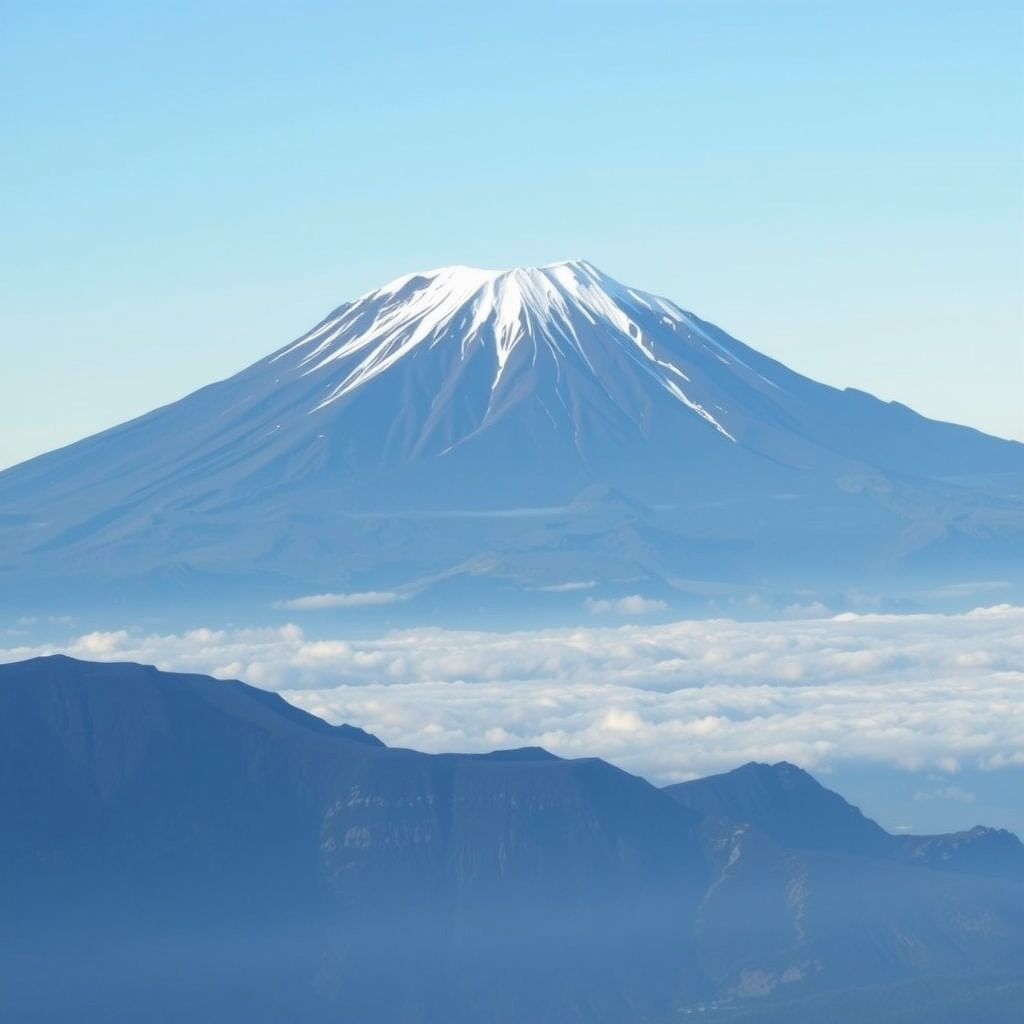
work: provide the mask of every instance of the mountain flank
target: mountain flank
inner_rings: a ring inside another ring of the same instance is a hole
[[[680,608],[705,599],[709,590],[790,602],[794,593],[840,593],[858,588],[893,594],[982,579],[1024,585],[1024,445],[921,417],[905,406],[811,381],[664,298],[621,284],[584,260],[500,272],[457,267],[406,275],[339,307],[308,333],[243,370],[151,413],[0,473],[0,577],[22,604],[131,602],[267,606],[313,594],[389,594],[402,609],[495,607],[558,612],[580,604],[558,586],[593,580],[600,596],[641,591]]]

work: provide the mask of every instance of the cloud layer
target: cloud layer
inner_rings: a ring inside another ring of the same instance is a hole
[[[661,784],[730,768],[748,760],[791,760],[814,770],[865,762],[949,774],[968,769],[1024,766],[1024,609],[1005,605],[957,615],[854,615],[769,622],[706,621],[498,633],[424,629],[397,631],[375,639],[312,637],[295,624],[259,629],[197,629],[178,634],[150,634],[129,630],[84,634],[61,644],[0,649],[0,661],[59,651],[89,660],[138,660],[170,669],[239,678],[266,688],[331,721],[349,721],[375,732],[388,743],[428,750],[480,750],[537,743],[565,756],[601,756]]]
[[[390,604],[407,599],[411,594],[389,591],[365,591],[348,593],[321,593],[278,602],[275,607],[279,609],[305,611],[344,607],[357,607]]]
[[[587,598],[584,605],[594,614],[615,614],[623,616],[643,615],[666,610],[668,606],[664,601],[655,599],[647,599],[640,595],[631,595],[615,600]]]

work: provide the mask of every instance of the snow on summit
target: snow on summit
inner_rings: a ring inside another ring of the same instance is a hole
[[[583,259],[501,271],[455,266],[402,276],[342,307],[317,328],[274,357],[275,361],[298,356],[298,366],[305,375],[335,367],[336,383],[314,408],[327,407],[386,371],[421,346],[457,345],[460,359],[466,359],[477,349],[487,349],[493,361],[492,393],[498,389],[513,352],[520,344],[528,346],[532,367],[545,355],[556,364],[571,358],[599,378],[604,371],[605,349],[621,347],[671,396],[732,440],[732,436],[715,416],[685,392],[690,379],[680,367],[658,355],[637,312],[657,318],[660,326],[701,333],[685,312],[667,300],[623,286]]]

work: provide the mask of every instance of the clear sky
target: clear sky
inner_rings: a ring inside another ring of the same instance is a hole
[[[1017,0],[633,0],[629,2],[400,2],[43,0],[0,5],[0,467],[128,418],[235,371],[295,337],[343,301],[407,271],[454,263],[507,268],[583,256],[624,282],[667,295],[754,346],[827,383],[857,386],[935,415],[1024,440],[1024,5]]]

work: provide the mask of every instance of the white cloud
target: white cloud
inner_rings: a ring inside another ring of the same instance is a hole
[[[405,600],[411,595],[407,592],[403,593],[388,591],[366,591],[349,593],[325,593],[305,596],[275,603],[274,608],[286,610],[315,610],[344,607],[374,606],[394,603]]]
[[[587,598],[584,603],[593,614],[615,614],[623,616],[632,615],[643,615],[665,610],[668,606],[664,601],[644,598],[640,595],[631,595],[618,599],[601,599]]]
[[[598,584],[594,579],[587,581],[573,581],[556,584],[544,585],[537,588],[540,591],[557,593],[562,592],[569,592],[592,589]]]
[[[170,669],[239,678],[272,690],[331,721],[349,721],[369,729],[391,744],[430,750],[472,750],[538,744],[566,756],[601,756],[660,783],[728,769],[747,760],[790,760],[819,771],[856,762],[892,765],[949,776],[963,769],[995,770],[1024,765],[1024,609],[1005,605],[957,615],[855,614],[764,622],[716,620],[504,632],[460,631],[432,628],[400,630],[372,639],[309,635],[296,624],[257,629],[197,629],[178,634],[148,634],[134,629],[88,633],[59,644],[0,648],[0,661],[60,651],[87,659],[142,661]],[[936,782],[921,790],[935,792],[947,785]]]

